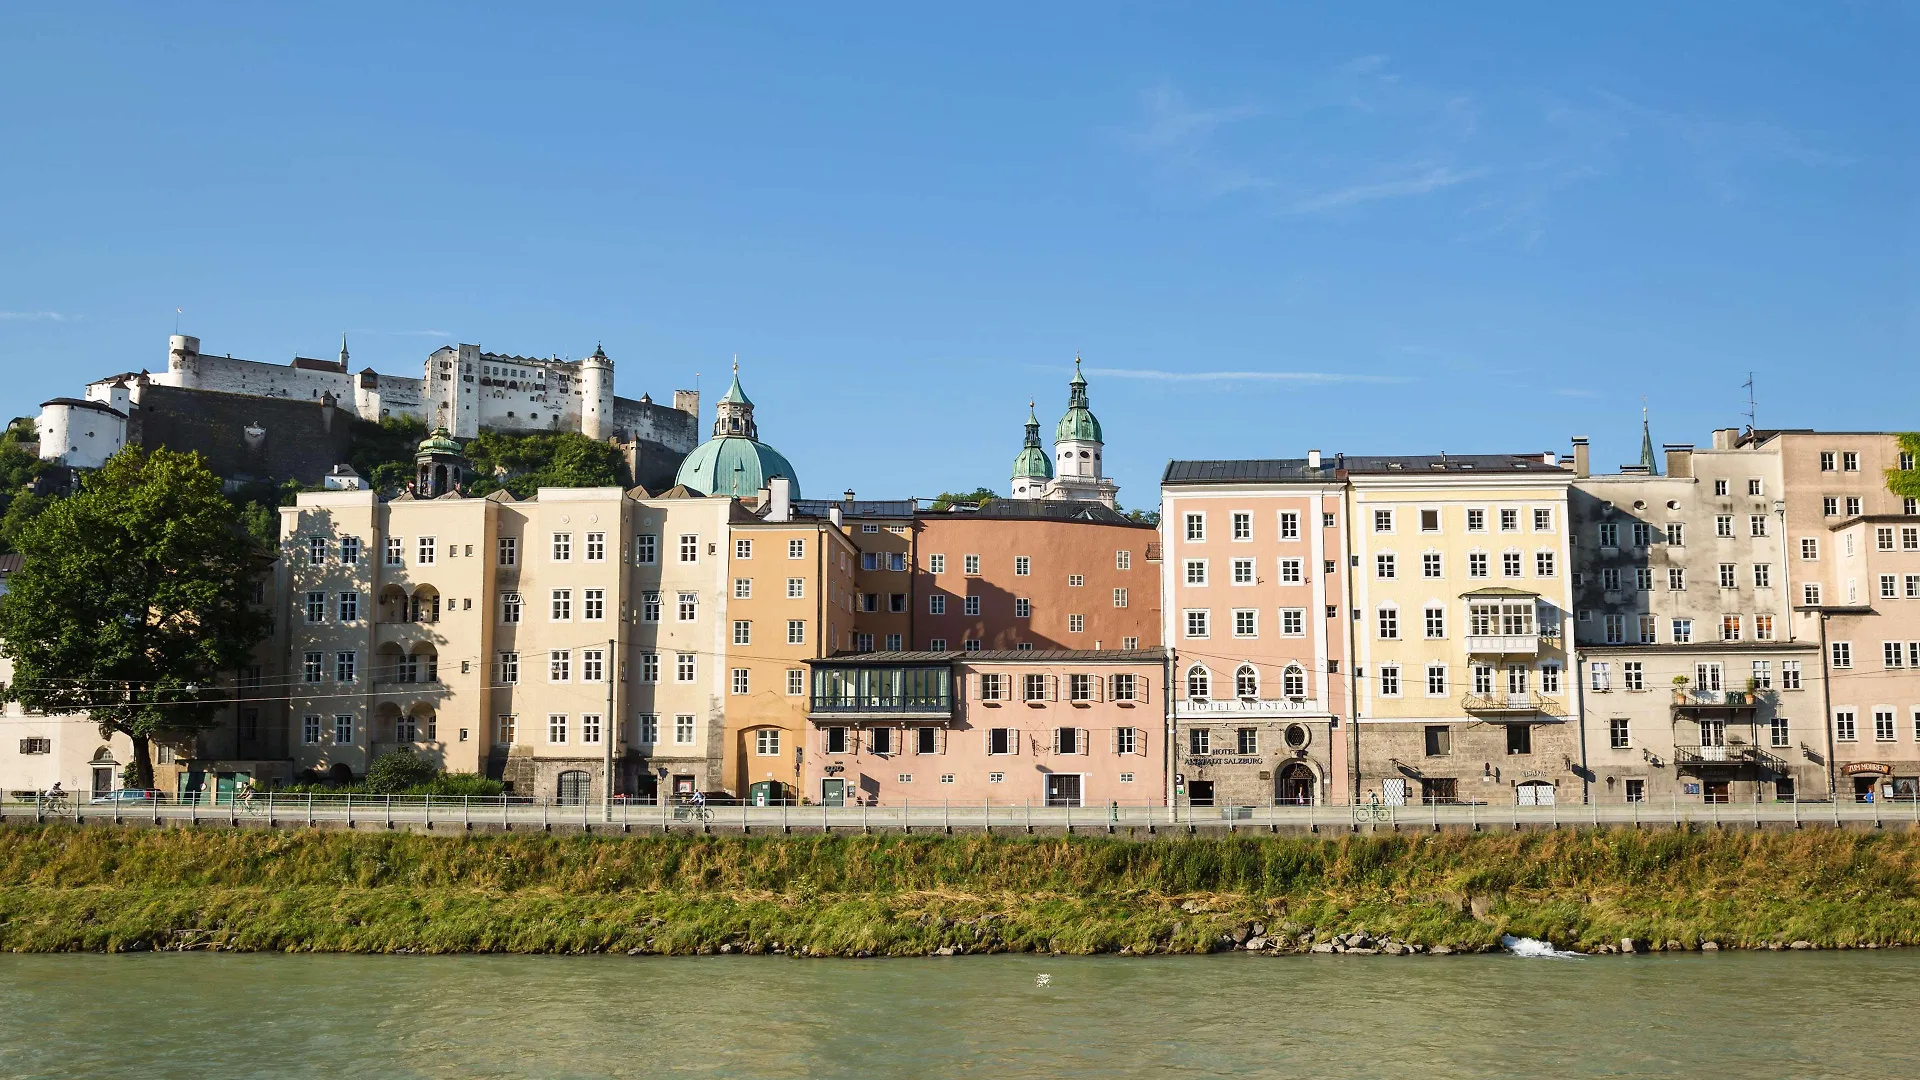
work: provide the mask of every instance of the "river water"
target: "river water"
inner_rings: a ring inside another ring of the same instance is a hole
[[[735,958],[376,957],[244,955],[0,956],[0,1077],[125,1078],[651,1077],[1117,1077],[1244,1076],[1371,1078],[1678,1076],[1800,1077],[1913,1075],[1920,1066],[1920,950],[1545,959],[1495,955],[1444,958],[1314,957],[1077,958],[1006,956],[862,961]]]

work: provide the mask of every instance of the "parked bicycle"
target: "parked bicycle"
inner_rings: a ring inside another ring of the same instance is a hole
[[[1392,807],[1380,804],[1361,804],[1353,807],[1353,817],[1355,822],[1360,824],[1373,823],[1391,824],[1394,819],[1394,812]]]

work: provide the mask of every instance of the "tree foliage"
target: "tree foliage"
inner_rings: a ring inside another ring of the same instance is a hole
[[[978,487],[974,491],[965,493],[943,492],[934,499],[930,508],[934,511],[946,511],[957,505],[976,508],[997,497],[996,493],[985,487]]]
[[[390,494],[402,490],[412,477],[414,458],[419,444],[428,434],[425,424],[417,418],[409,416],[388,416],[375,423],[358,420],[354,423],[347,462],[378,491]]]
[[[188,733],[210,727],[223,700],[213,686],[220,674],[240,667],[269,628],[268,615],[249,604],[250,584],[264,557],[246,528],[240,510],[197,455],[127,447],[83,479],[76,495],[56,501],[21,530],[23,563],[0,598],[0,653],[14,662],[14,680],[4,695],[34,710],[86,714],[106,732],[122,732],[133,739],[139,786],[152,786],[149,740],[157,733]]]
[[[629,487],[623,456],[614,446],[574,432],[556,432],[524,435],[484,432],[466,444],[465,452],[474,469],[475,481],[467,487],[470,495],[480,496],[503,488],[518,498],[529,498],[539,487]]]
[[[17,551],[17,534],[26,523],[43,511],[50,501],[48,497],[34,493],[31,489],[47,467],[32,447],[36,444],[37,436],[34,421],[25,417],[15,419],[0,435],[0,551]]]
[[[1914,460],[1917,467],[1908,469],[1890,468],[1886,471],[1886,479],[1890,491],[1901,498],[1920,499],[1920,432],[1909,432],[1896,435],[1900,451]]]
[[[409,747],[400,747],[380,756],[369,766],[365,776],[365,785],[368,791],[375,794],[399,794],[415,787],[431,783],[439,774],[439,769],[431,763],[421,758]]]

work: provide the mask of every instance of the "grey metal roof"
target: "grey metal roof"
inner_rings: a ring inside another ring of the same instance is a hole
[[[1153,529],[1157,526],[1136,521],[1100,502],[1063,500],[1012,500],[995,498],[976,508],[959,506],[947,511],[921,511],[918,517],[929,520],[946,518],[1011,519],[1042,519],[1079,521]]]
[[[910,651],[855,653],[807,660],[814,665],[890,665],[950,663],[958,661],[1003,663],[1016,662],[1104,662],[1159,663],[1165,661],[1166,653],[1164,649],[1136,649],[1132,650],[1074,650]]]
[[[914,499],[896,500],[867,500],[857,499],[850,503],[839,499],[794,499],[791,504],[794,512],[799,515],[825,518],[833,508],[841,508],[844,518],[869,518],[908,519],[913,518],[916,504]]]
[[[1572,470],[1566,466],[1545,464],[1542,453],[1522,454],[1468,455],[1346,456],[1343,467],[1347,473],[1367,475],[1410,473],[1520,472],[1561,473],[1570,474]]]
[[[1252,481],[1285,481],[1308,482],[1329,481],[1335,479],[1334,456],[1323,457],[1321,469],[1309,469],[1305,458],[1291,459],[1224,460],[1171,460],[1163,473],[1163,483],[1192,483]]]
[[[1545,464],[1544,452],[1527,454],[1465,455],[1322,455],[1321,469],[1310,469],[1305,458],[1275,459],[1170,461],[1163,475],[1163,483],[1226,483],[1252,481],[1275,482],[1325,482],[1347,475],[1386,475],[1422,473],[1572,473],[1568,466]]]

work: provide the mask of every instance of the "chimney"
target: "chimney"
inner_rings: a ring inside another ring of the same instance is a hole
[[[791,498],[792,482],[790,478],[775,475],[769,482],[769,494],[771,507],[766,520],[783,522],[792,520],[792,509]]]
[[[1575,478],[1586,478],[1590,476],[1590,461],[1589,438],[1585,436],[1577,436],[1572,438],[1572,453]]]
[[[1542,463],[1549,466],[1557,466],[1558,460],[1556,452],[1549,450],[1542,453]]]
[[[1307,454],[1307,468],[1317,470],[1321,468],[1321,452],[1317,449],[1310,449]]]
[[[1728,450],[1735,449],[1740,433],[1738,428],[1715,429],[1712,433],[1712,450]]]
[[[843,516],[841,508],[836,505],[829,507],[829,519],[831,524],[836,528],[842,527],[843,523]]]
[[[843,493],[843,499],[845,507],[850,511],[855,500],[855,493],[854,489],[846,489]]]
[[[1693,479],[1692,458],[1695,447],[1691,444],[1665,444],[1663,448],[1666,456],[1668,477],[1679,479]]]

